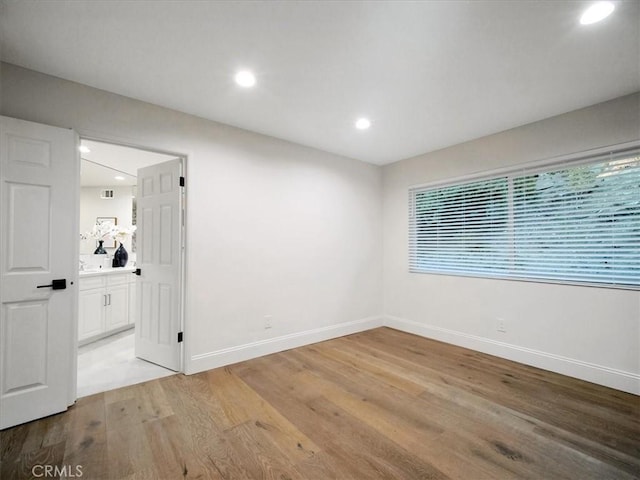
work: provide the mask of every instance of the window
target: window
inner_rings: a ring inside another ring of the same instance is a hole
[[[410,218],[409,227],[409,266],[412,273],[437,273],[598,285],[640,289],[640,148],[549,168],[526,171],[513,171],[499,176],[443,186],[414,188],[409,191]]]

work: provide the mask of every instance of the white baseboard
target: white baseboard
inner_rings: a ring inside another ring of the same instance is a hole
[[[395,329],[481,352],[576,378],[638,395],[640,395],[640,375],[582,361],[514,345],[496,341],[486,338],[408,320],[392,316],[384,316],[384,325]]]
[[[207,370],[224,366],[262,356],[384,326],[503,358],[634,394],[640,395],[640,375],[528,348],[497,341],[487,338],[421,323],[393,316],[380,316],[367,318],[272,338],[192,356],[185,369],[185,374],[192,374]]]
[[[290,349],[352,334],[383,326],[382,316],[376,316],[301,332],[281,336],[201,354],[192,356],[185,369],[185,374],[192,374],[211,369]]]

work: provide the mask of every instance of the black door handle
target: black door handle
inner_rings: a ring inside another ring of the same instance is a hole
[[[40,285],[36,287],[38,288],[51,288],[54,290],[59,290],[66,289],[66,279],[57,279],[51,281],[53,282],[49,285]]]
[[[142,269],[138,268],[136,269],[132,272],[131,273],[136,275],[141,276],[141,270]]]

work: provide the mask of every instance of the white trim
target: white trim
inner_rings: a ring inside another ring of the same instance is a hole
[[[385,316],[384,321],[385,326],[409,333],[459,346],[539,368],[634,394],[640,395],[640,375],[633,373],[562,356],[527,348],[461,332],[392,316]]]
[[[77,287],[73,289],[73,309],[72,328],[73,335],[69,342],[71,343],[70,352],[71,357],[69,367],[71,371],[69,390],[67,404],[69,406],[73,405],[76,401],[77,397],[77,388],[78,350],[79,346],[78,342],[79,306],[79,273],[78,268],[74,268],[74,275],[71,281]],[[74,231],[79,232],[81,187],[80,183],[81,157],[79,150],[80,142],[80,138],[76,130],[74,132],[74,162],[76,163],[75,178],[75,192],[74,211],[68,213],[72,213],[74,218]],[[74,259],[79,259],[80,246],[80,242],[76,241],[73,246],[73,251]]]
[[[383,326],[382,316],[375,316],[353,321],[290,334],[205,353],[192,356],[188,362],[186,374],[192,374],[282,351],[332,339],[376,328]]]
[[[134,328],[134,324],[128,324],[123,326],[85,338],[77,341],[77,347],[81,347],[86,345],[122,332]]]
[[[640,395],[640,375],[604,366],[528,348],[497,341],[487,338],[409,320],[398,317],[385,315],[372,317],[267,339],[192,356],[189,360],[185,374],[189,375],[259,357],[332,339],[384,326],[423,337],[429,338],[538,368],[638,395]]]
[[[597,157],[609,153],[616,153],[635,149],[640,147],[640,138],[632,141],[590,149],[585,151],[561,155],[545,159],[539,159],[518,164],[489,170],[484,170],[456,177],[436,180],[425,183],[410,185],[408,191],[427,189],[467,183],[477,180],[489,179],[512,174],[520,174],[527,173],[548,167],[559,166],[583,163],[587,163]]]
[[[183,342],[178,344],[180,361],[178,373],[185,372],[187,360],[186,353],[188,347],[187,342],[188,321],[186,315],[187,301],[186,297],[187,269],[187,199],[188,191],[186,182],[180,202],[181,213],[180,255],[181,268],[180,291],[180,329],[183,333]],[[136,140],[128,138],[87,129],[77,129],[78,146],[82,140],[86,140],[133,149],[170,156],[180,160],[181,174],[186,180],[189,154],[162,149],[139,144]],[[80,193],[81,189],[79,172],[77,181],[78,189],[78,197],[77,201],[78,209],[77,216],[79,221]],[[78,148],[74,149],[78,157],[78,163],[82,161]],[[77,324],[75,330],[75,340],[77,344]],[[79,240],[77,248],[79,252]]]
[[[179,156],[181,170],[180,177],[184,180],[184,184],[181,188],[180,205],[180,220],[179,224],[180,232],[179,248],[180,266],[180,290],[179,294],[180,302],[180,324],[179,331],[182,332],[182,342],[178,344],[179,354],[179,372],[185,372],[186,356],[185,352],[186,310],[186,259],[187,261],[186,252],[187,248],[186,245],[187,231],[186,227],[187,201],[187,196],[188,192],[187,185],[187,156]]]

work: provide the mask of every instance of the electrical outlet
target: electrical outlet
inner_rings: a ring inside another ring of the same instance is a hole
[[[273,316],[271,315],[265,315],[264,318],[264,327],[265,329],[269,329],[272,328],[272,324]]]
[[[506,333],[506,324],[504,319],[502,318],[497,318],[496,321],[496,329],[497,331],[502,333]]]

